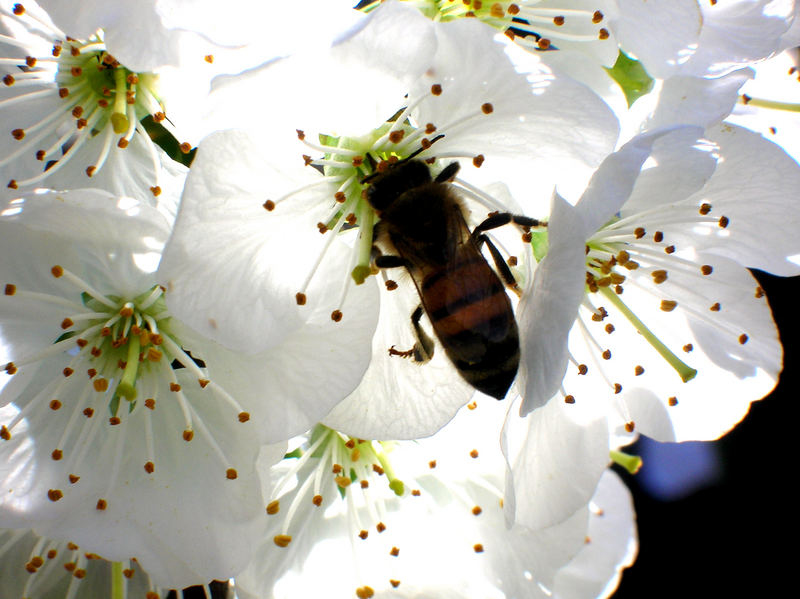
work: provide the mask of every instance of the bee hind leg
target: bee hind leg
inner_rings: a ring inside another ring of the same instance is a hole
[[[420,304],[414,311],[411,316],[411,320],[415,335],[417,340],[411,349],[404,351],[396,350],[394,345],[388,349],[389,356],[397,356],[405,358],[413,357],[414,361],[421,364],[427,362],[432,358],[434,351],[434,345],[433,341],[421,327],[420,322],[423,313],[423,309]]]

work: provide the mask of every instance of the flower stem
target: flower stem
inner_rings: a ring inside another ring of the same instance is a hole
[[[783,102],[776,101],[758,98],[754,98],[749,96],[744,95],[740,97],[740,103],[749,106],[755,106],[765,108],[795,112],[800,112],[800,104]]]
[[[641,457],[627,454],[623,452],[615,450],[610,450],[609,455],[613,462],[626,469],[632,475],[637,473],[643,464]]]
[[[110,599],[125,599],[125,587],[123,573],[123,566],[122,562],[115,562],[117,561],[111,563],[111,592]]]
[[[679,375],[684,383],[693,379],[697,375],[697,370],[692,368],[681,360],[662,342],[658,339],[636,315],[629,309],[615,292],[610,287],[603,287],[599,291],[635,326],[637,330],[644,338],[667,362]]]

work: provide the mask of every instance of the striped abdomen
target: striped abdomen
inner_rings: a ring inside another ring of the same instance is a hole
[[[516,375],[520,355],[518,331],[511,304],[503,284],[476,247],[474,252],[462,251],[459,262],[445,269],[429,271],[419,280],[415,277],[423,305],[432,323],[435,332],[445,351],[464,379],[480,391],[498,399],[504,398]]]

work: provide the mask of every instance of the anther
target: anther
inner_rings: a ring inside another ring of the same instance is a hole
[[[714,312],[718,312],[721,310],[721,306],[719,302],[715,302],[709,309],[709,310]]]
[[[610,34],[609,33],[607,29],[603,28],[601,28],[598,33],[598,37],[600,40],[604,40],[608,39]]]
[[[668,246],[664,249],[665,253],[670,254],[674,253],[676,249],[674,245],[669,245],[671,246]]]
[[[364,540],[368,538],[368,531],[366,530],[361,530],[358,535],[362,540]]]
[[[711,205],[707,203],[703,203],[699,208],[699,213],[702,215],[707,215],[711,210]]]
[[[394,545],[390,551],[390,555],[396,557],[398,556],[400,551],[398,547],[395,546]]]
[[[547,38],[542,37],[538,40],[537,41],[537,47],[542,50],[545,50],[549,48],[551,44],[551,41]]]
[[[598,11],[595,11],[592,17],[592,21],[595,25],[596,24],[602,21],[604,17],[603,13],[601,11],[597,10]]]
[[[653,240],[657,243],[659,243],[664,240],[663,239],[664,237],[663,232],[659,231],[656,231],[653,236]]]
[[[107,501],[104,499],[98,499],[98,500],[96,504],[96,509],[102,511],[106,509],[107,507]]]
[[[191,429],[187,429],[182,432],[182,437],[186,442],[190,442],[193,438],[194,434],[192,430]]]
[[[669,312],[673,311],[677,307],[677,302],[673,300],[662,300],[660,306],[661,311]]]
[[[749,337],[745,334],[741,334],[738,339],[739,343],[743,345],[748,342]]]
[[[484,548],[482,544],[478,543],[473,546],[475,553],[482,553],[484,550]]]
[[[388,280],[384,282],[387,289],[387,290],[391,291],[397,289],[398,285],[395,281],[391,280]]]
[[[19,129],[16,129],[12,130],[12,136],[17,140],[21,140],[25,137],[25,133],[23,129],[17,128]]]
[[[345,476],[337,476],[333,478],[335,482],[340,488],[345,489],[352,483],[351,479]]]
[[[476,506],[473,507],[471,511],[473,515],[477,516],[481,514],[482,513],[482,509],[481,507],[476,505]]]
[[[266,513],[269,515],[274,515],[278,513],[280,509],[280,505],[279,500],[272,500],[266,507]]]
[[[335,322],[339,322],[342,320],[342,316],[343,316],[341,311],[337,309],[338,310],[334,310],[331,314],[331,319]]]
[[[575,399],[573,395],[569,394],[564,397],[564,399],[565,403],[569,404],[573,404],[575,403]]]
[[[426,134],[430,135],[430,134],[434,133],[437,129],[433,123],[427,123],[424,130]]]
[[[701,273],[706,276],[711,274],[713,271],[713,267],[709,265],[705,265],[701,266]]]
[[[324,498],[320,495],[315,495],[312,499],[312,504],[318,507],[322,504]]]
[[[370,586],[365,586],[356,589],[356,596],[360,599],[371,599],[374,595],[374,591]]]
[[[683,346],[683,351],[687,353],[691,352],[693,349],[693,345],[690,343]]]
[[[610,350],[607,349],[603,351],[601,355],[604,360],[610,360],[612,355]]]
[[[472,449],[470,452],[470,456],[474,459],[478,457],[479,456],[479,452],[475,449]]]
[[[60,461],[63,457],[63,451],[59,449],[55,449],[51,454],[51,458],[55,461]]]
[[[190,152],[192,148],[191,144],[187,142],[182,142],[179,146],[180,151],[184,154],[188,154]]]
[[[719,218],[718,224],[720,228],[725,228],[729,225],[729,221],[728,217],[724,216],[723,216]]]
[[[13,76],[9,74],[8,74],[3,77],[3,81],[6,86],[10,86],[14,84],[15,80]]]
[[[431,93],[435,96],[437,96],[441,95],[442,91],[442,86],[439,84],[433,84],[431,87]]]
[[[492,104],[487,102],[481,105],[481,111],[485,114],[487,115],[492,113],[493,111],[493,106]]]
[[[171,382],[169,386],[170,391],[174,392],[178,392],[181,391],[181,385],[177,383]]]
[[[651,273],[655,284],[660,284],[667,280],[668,276],[666,270],[656,270]]]
[[[5,284],[4,294],[8,296],[13,296],[16,292],[16,286],[12,284]]]
[[[303,293],[297,293],[296,296],[296,303],[301,306],[306,304],[307,298],[305,294]]]
[[[147,398],[144,403],[147,408],[151,410],[154,410],[155,406],[155,400],[152,398]]]
[[[472,163],[476,168],[480,168],[484,162],[485,161],[485,157],[481,154],[474,157],[473,158]]]
[[[641,239],[646,234],[646,230],[642,227],[637,227],[634,231],[634,235],[636,239]]]
[[[386,525],[382,522],[378,522],[376,525],[376,529],[378,533],[381,533],[385,531],[386,529]]]
[[[250,414],[247,412],[243,411],[238,414],[238,419],[240,423],[244,423],[249,421],[250,419]]]
[[[94,412],[94,408],[87,407],[82,412],[85,417],[89,418],[93,417]]]
[[[565,17],[561,16],[557,16],[553,18],[553,23],[557,26],[563,26],[565,22]]]
[[[668,398],[668,405],[673,407],[677,405],[678,403],[678,401],[676,397],[673,396]]]
[[[10,432],[6,426],[7,425],[3,425],[1,426],[0,427],[0,438],[7,441],[11,439],[11,435]]]
[[[280,534],[275,536],[273,540],[275,544],[279,547],[283,548],[287,547],[290,543],[292,539],[291,535]]]
[[[402,130],[396,130],[391,132],[388,139],[392,143],[396,144],[400,142],[404,138],[405,132]]]
[[[63,271],[64,272],[62,267],[58,265],[54,265],[51,269],[51,273],[55,278],[59,278],[63,275]]]
[[[53,399],[49,404],[50,409],[54,411],[56,411],[62,407],[62,403],[57,399]]]
[[[514,4],[510,4],[507,9],[507,12],[511,15],[516,15],[520,12],[520,8],[518,5]]]
[[[55,502],[59,500],[63,497],[63,493],[61,490],[57,489],[50,489],[47,493],[48,498],[53,502]]]
[[[637,365],[634,370],[635,376],[640,376],[644,373],[644,369],[641,365]]]
[[[114,416],[109,418],[109,424],[113,426],[119,425],[121,423],[121,419],[116,416]]]
[[[154,197],[157,197],[161,195],[162,189],[158,186],[152,186],[148,189],[150,189],[151,193]]]
[[[226,471],[226,478],[229,480],[234,480],[238,478],[238,472],[233,468],[228,468]]]
[[[152,474],[154,471],[154,463],[151,461],[149,461],[144,464],[144,469],[148,474]]]
[[[613,325],[609,323],[604,327],[604,330],[609,334],[613,333],[615,329]]]
[[[633,432],[635,428],[635,423],[632,421],[630,421],[625,424],[625,429],[628,433],[632,433]]]
[[[436,467],[436,460],[431,460],[428,465],[429,465],[429,468],[432,469]]]
[[[586,375],[588,371],[588,366],[585,364],[582,364],[578,365],[578,374],[581,375]]]
[[[618,383],[614,383],[614,393],[617,394],[621,393],[622,389],[622,385]]]

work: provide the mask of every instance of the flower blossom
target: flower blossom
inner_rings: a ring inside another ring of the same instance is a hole
[[[117,199],[99,190],[43,192],[7,202],[0,212],[0,251],[9,258],[0,265],[0,339],[10,358],[1,376],[10,378],[0,393],[0,402],[7,407],[0,428],[1,475],[0,526],[31,527],[46,538],[69,540],[114,562],[136,556],[156,585],[173,589],[232,576],[260,534],[255,523],[262,501],[254,464],[263,442],[281,442],[306,429],[356,386],[369,358],[367,335],[377,315],[364,307],[342,326],[334,326],[325,313],[309,312],[256,353],[238,354],[193,332],[168,312],[169,288],[160,285],[156,269],[170,228],[157,209],[128,198]],[[284,453],[279,447],[267,457],[277,461]],[[325,295],[330,290],[315,285],[314,291]]]
[[[462,167],[453,184],[473,209],[470,226],[482,221],[490,211],[514,209],[516,195],[531,197],[530,215],[544,215],[547,199],[555,182],[580,182],[614,143],[616,126],[606,107],[579,85],[553,76],[545,68],[526,77],[516,73],[489,29],[469,20],[434,24],[409,7],[389,2],[371,14],[359,30],[310,63],[290,59],[264,73],[249,74],[218,88],[216,99],[233,107],[225,112],[247,131],[220,132],[202,143],[187,183],[174,234],[165,253],[163,271],[171,283],[176,313],[206,334],[248,346],[258,342],[245,321],[228,331],[207,329],[205,312],[225,300],[233,313],[256,308],[270,326],[283,326],[277,317],[295,298],[310,305],[327,305],[332,318],[345,322],[351,315],[339,305],[356,288],[384,286],[371,366],[358,390],[323,419],[324,424],[360,438],[381,439],[415,438],[436,432],[474,392],[461,380],[441,350],[422,368],[387,351],[394,345],[402,351],[414,344],[409,317],[419,302],[413,289],[407,294],[402,276],[390,272],[370,278],[375,212],[361,196],[375,167],[416,154],[435,172],[460,159]],[[256,90],[268,84],[279,89],[292,86],[292,106],[279,104],[265,112]],[[208,276],[224,278],[226,288],[238,291],[223,298],[198,294]],[[320,278],[334,278],[342,289],[330,297],[313,296],[305,287]],[[338,238],[351,246],[350,256],[325,268],[319,265]],[[272,259],[270,275],[254,286],[245,276],[256,260]],[[198,266],[172,273],[173,255],[185,256]],[[297,256],[305,256],[306,267],[296,268]]]
[[[725,434],[747,413],[750,404],[773,389],[782,365],[782,350],[765,294],[746,266],[785,276],[798,273],[798,248],[793,224],[796,220],[793,195],[800,180],[799,166],[775,145],[748,131],[728,124],[704,132],[691,127],[637,137],[603,163],[575,209],[553,212],[549,229],[551,248],[536,273],[539,287],[530,298],[532,315],[559,305],[562,313],[549,323],[536,323],[524,356],[522,418],[510,416],[503,435],[517,496],[527,499],[512,509],[517,521],[532,526],[545,525],[564,517],[590,493],[608,458],[607,452],[631,442],[638,432],[659,441],[710,440]],[[560,494],[561,503],[555,504],[544,488]],[[551,354],[565,339],[569,342],[563,352]],[[542,431],[558,430],[559,434],[542,438]]]
[[[606,473],[591,501],[564,523],[535,533],[516,526],[509,529],[504,525],[502,484],[504,462],[494,435],[486,435],[486,428],[498,428],[505,414],[505,406],[485,397],[470,404],[434,436],[414,443],[363,441],[318,425],[284,461],[263,472],[267,504],[265,517],[270,530],[245,571],[236,579],[237,591],[243,598],[310,596],[321,593],[336,597],[415,596],[440,592],[452,597],[595,597],[616,586],[620,570],[630,564],[636,552],[636,533],[629,493],[612,472]],[[336,576],[313,575],[334,568]]]

